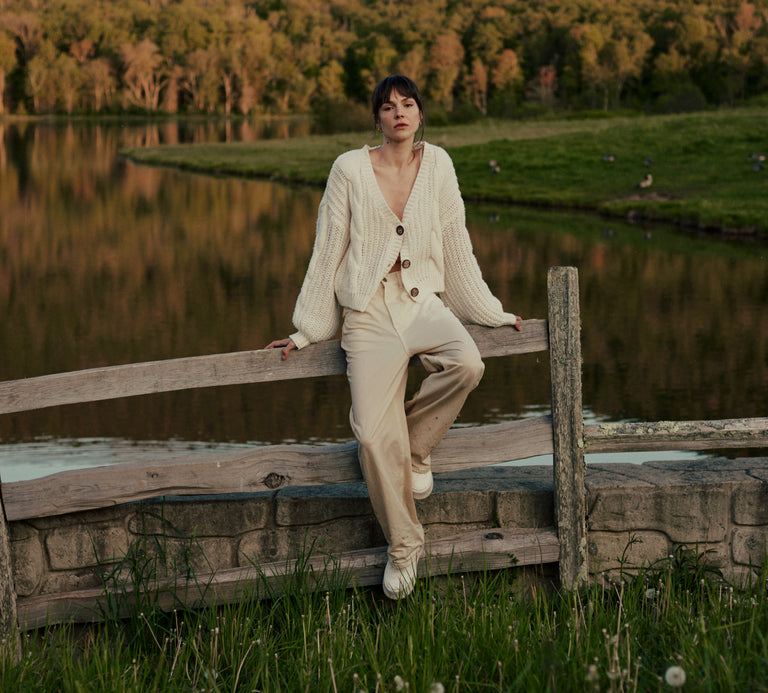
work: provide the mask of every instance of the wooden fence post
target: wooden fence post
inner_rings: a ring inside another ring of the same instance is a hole
[[[18,626],[15,589],[14,585],[10,549],[10,536],[2,500],[2,487],[0,483],[0,641],[8,640],[13,651],[13,661],[17,664],[21,656],[21,646],[20,631]]]
[[[573,267],[552,267],[548,273],[549,330],[554,462],[555,508],[560,546],[559,572],[561,585],[567,589],[573,589],[587,581],[587,563],[583,425],[581,378],[582,365],[578,279],[578,270]]]

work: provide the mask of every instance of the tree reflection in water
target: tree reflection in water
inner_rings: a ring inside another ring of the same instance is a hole
[[[194,124],[167,123],[163,125],[17,123],[0,125],[0,319],[5,327],[0,342],[0,379],[7,380],[98,366],[258,348],[291,330],[290,317],[312,247],[315,215],[322,190],[136,166],[117,157],[119,147],[169,142],[254,138],[266,134],[201,122]],[[468,218],[475,249],[488,282],[508,309],[527,317],[546,317],[546,270],[555,264],[579,267],[583,326],[584,402],[591,415],[607,421],[763,417],[768,411],[768,254],[767,247],[693,236],[665,229],[644,230],[593,216],[471,205]],[[0,417],[0,442],[8,444],[41,441],[107,439],[119,448],[123,442],[176,441],[181,444],[349,440],[347,383],[343,376],[300,382],[220,388],[126,399]],[[549,400],[548,365],[543,355],[488,360],[485,379],[469,399],[458,422],[461,426],[520,417],[545,408]]]

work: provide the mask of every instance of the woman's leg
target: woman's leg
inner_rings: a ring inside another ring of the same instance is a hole
[[[468,395],[479,383],[484,372],[484,366],[477,347],[465,328],[436,295],[431,304],[425,307],[419,320],[415,322],[408,334],[409,345],[419,357],[429,374],[411,400],[405,405],[412,458],[412,470],[417,473],[429,472],[429,464],[423,461],[439,443],[458,415]]]
[[[391,273],[382,283],[365,312],[345,311],[342,342],[347,358],[347,371],[352,396],[351,425],[359,444],[360,462],[375,513],[389,544],[390,557],[397,567],[406,567],[423,548],[424,534],[416,513],[412,492],[412,473],[427,473],[430,467],[425,460],[453,423],[469,392],[479,384],[484,367],[476,346],[464,327],[436,295],[420,303],[413,301],[404,289],[399,273]],[[417,354],[430,374],[406,406],[404,400],[409,359]]]
[[[411,488],[411,453],[404,403],[409,355],[393,323],[385,298],[387,283],[383,284],[365,312],[345,311],[342,344],[347,360],[347,374],[350,385],[352,404],[349,420],[359,444],[359,458],[373,508],[388,543],[390,558],[397,567],[405,569],[421,554],[424,544],[424,532],[417,515]]]

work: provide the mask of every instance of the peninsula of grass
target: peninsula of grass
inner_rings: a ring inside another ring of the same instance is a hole
[[[425,139],[448,150],[453,159],[463,194],[467,200],[591,210],[606,215],[667,222],[708,229],[764,236],[768,233],[768,159],[768,132],[765,108],[752,107],[673,115],[522,121],[483,120],[469,125],[427,128]],[[173,166],[212,174],[265,177],[284,182],[323,185],[334,158],[343,151],[379,141],[372,132],[236,143],[192,144],[125,149],[121,154],[140,163]],[[643,187],[639,184],[650,174],[652,181]],[[498,163],[497,173],[489,164],[490,160]]]

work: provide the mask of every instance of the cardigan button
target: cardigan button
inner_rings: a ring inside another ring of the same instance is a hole
[[[409,268],[411,264],[410,260],[407,259],[402,261],[401,266],[403,269],[407,269]]]
[[[410,293],[412,297],[417,297],[419,294],[419,289],[415,287],[411,289]]]
[[[396,228],[396,231],[397,235],[403,235],[404,231],[404,227],[402,225],[398,225]]]

